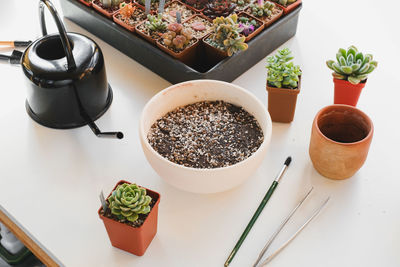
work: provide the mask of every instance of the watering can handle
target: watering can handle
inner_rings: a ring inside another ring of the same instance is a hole
[[[44,6],[46,6],[49,10],[55,22],[58,29],[61,40],[67,59],[68,66],[68,70],[71,70],[76,68],[76,64],[73,56],[71,46],[66,32],[63,24],[61,21],[56,9],[55,8],[52,3],[48,0],[40,0],[39,5],[39,18],[43,36],[47,35],[47,32],[44,11]]]

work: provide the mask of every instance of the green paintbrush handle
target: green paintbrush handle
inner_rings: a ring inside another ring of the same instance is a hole
[[[267,192],[259,206],[240,237],[225,263],[224,266],[228,266],[237,252],[247,236],[259,216],[275,190],[279,183],[276,181],[274,181]]]

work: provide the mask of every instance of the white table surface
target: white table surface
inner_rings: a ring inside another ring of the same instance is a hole
[[[266,157],[256,174],[240,187],[227,192],[210,195],[201,195],[182,192],[163,182],[147,162],[141,150],[138,135],[138,121],[143,106],[156,93],[170,84],[166,81],[70,21],[66,21],[67,30],[85,34],[93,38],[101,47],[105,57],[108,79],[114,91],[114,101],[108,112],[96,122],[102,130],[122,130],[126,137],[122,140],[106,140],[95,137],[87,126],[72,130],[56,130],[43,127],[31,120],[25,111],[25,78],[19,68],[0,63],[1,96],[0,115],[0,204],[66,266],[222,266],[288,154],[294,161],[230,266],[250,266],[269,237],[281,221],[311,186],[315,187],[313,195],[273,245],[271,251],[289,237],[329,194],[333,198],[321,215],[314,221],[280,254],[271,262],[271,266],[400,266],[400,221],[399,130],[400,76],[398,70],[400,41],[399,36],[399,2],[394,0],[379,6],[379,1],[343,0],[328,1],[304,0],[296,36],[283,45],[293,50],[296,63],[300,64],[303,71],[302,85],[294,121],[290,124],[274,123],[271,144]],[[312,120],[319,109],[333,102],[333,84],[330,72],[325,65],[325,59],[334,59],[337,48],[357,45],[361,51],[374,54],[379,63],[378,68],[372,73],[357,105],[373,119],[375,132],[367,162],[353,178],[343,181],[333,181],[322,177],[314,170],[308,155],[308,149]],[[96,213],[100,205],[98,195],[101,189],[107,194],[117,181],[122,178],[161,192],[158,232],[144,256],[138,257],[112,247],[102,222]],[[5,2],[0,10],[0,40],[35,39],[40,33],[37,14],[37,1],[20,1]],[[265,59],[232,82],[248,89],[267,105]],[[49,30],[56,30],[48,15]]]

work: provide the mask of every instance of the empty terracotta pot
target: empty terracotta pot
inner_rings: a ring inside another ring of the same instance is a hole
[[[373,134],[373,124],[370,118],[360,110],[354,107],[347,105],[331,105],[320,110],[313,121],[309,150],[310,157],[315,169],[322,175],[328,178],[335,179],[345,179],[354,175],[362,166],[366,160]]]
[[[355,106],[357,105],[359,97],[363,88],[365,87],[366,81],[362,82],[358,84],[353,84],[349,82],[346,80],[342,80],[334,78],[333,77],[334,85],[334,104],[343,104]]]

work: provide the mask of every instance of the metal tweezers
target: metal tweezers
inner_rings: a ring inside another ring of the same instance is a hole
[[[270,246],[276,237],[291,218],[294,214],[307,198],[311,193],[313,189],[313,187],[312,187],[305,196],[298,204],[290,213],[281,224],[268,241],[260,253],[256,261],[253,265],[253,267],[256,267]],[[268,263],[288,245],[306,226],[319,214],[331,198],[329,196],[314,213],[288,240],[279,248],[269,256],[262,262],[260,266],[264,266]]]

